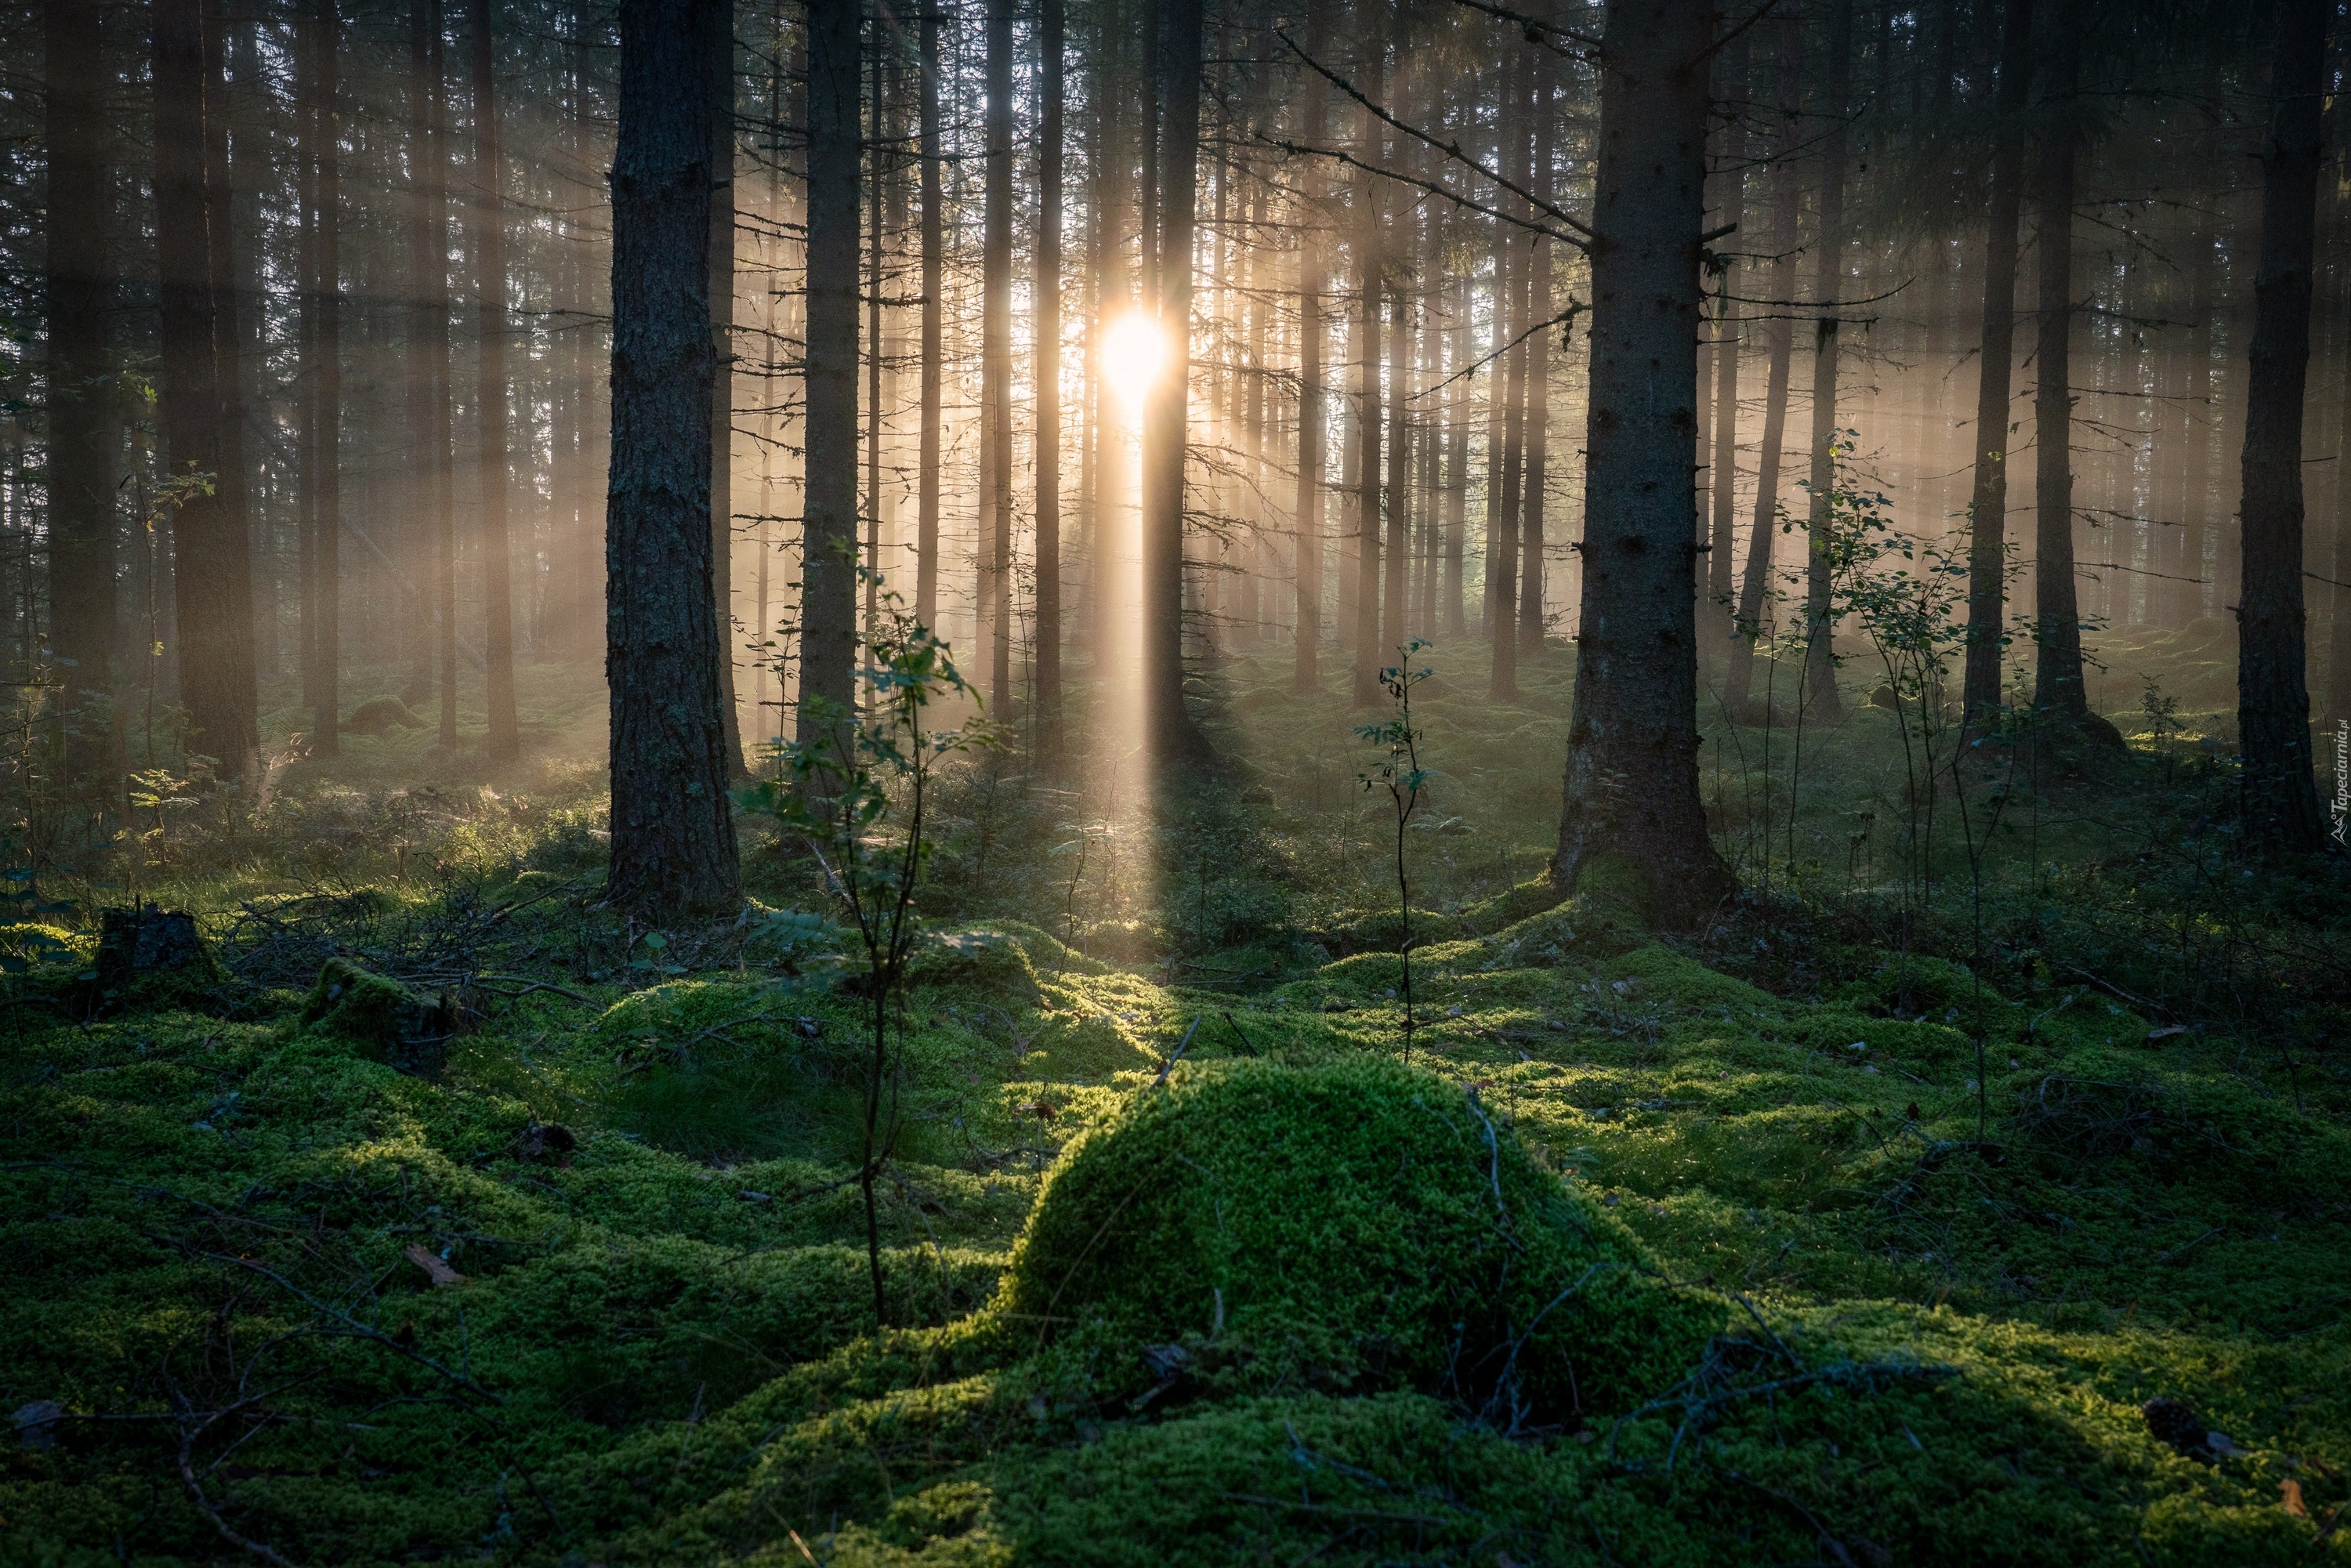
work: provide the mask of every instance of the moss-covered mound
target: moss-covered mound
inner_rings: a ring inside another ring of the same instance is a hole
[[[1620,1409],[1681,1375],[1720,1321],[1709,1303],[1667,1287],[1627,1232],[1535,1164],[1468,1092],[1431,1074],[1361,1058],[1304,1068],[1246,1060],[1188,1069],[1078,1143],[1050,1177],[1009,1265],[998,1308],[1005,1321],[1105,1351],[1094,1372],[1108,1384],[1168,1382],[1180,1365],[1251,1386],[1404,1385],[1558,1416]]]

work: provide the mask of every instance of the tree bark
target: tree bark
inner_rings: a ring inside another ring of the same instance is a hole
[[[1033,675],[1038,752],[1050,760],[1061,754],[1062,724],[1061,525],[1061,258],[1065,19],[1064,0],[1040,0],[1039,33],[1040,69],[1039,230],[1035,265],[1036,497],[1035,502],[1036,599]]]
[[[1499,393],[1499,421],[1489,416],[1488,466],[1487,626],[1490,657],[1489,695],[1499,699],[1516,696],[1516,630],[1527,353],[1514,340],[1526,326],[1528,258],[1519,253],[1524,238],[1505,224],[1497,227],[1495,321],[1500,359],[1493,368],[1489,398]],[[1529,161],[1526,119],[1531,77],[1525,51],[1515,48],[1499,120],[1498,170],[1524,189]],[[1504,195],[1498,202],[1523,214],[1523,204]]]
[[[1301,693],[1318,689],[1322,618],[1325,481],[1325,437],[1323,298],[1328,283],[1322,225],[1329,184],[1313,160],[1301,160],[1299,189],[1294,203],[1299,246],[1299,424],[1297,465],[1293,686]],[[1328,94],[1323,78],[1310,72],[1302,89],[1301,136],[1308,144],[1319,145],[1328,124]],[[1324,58],[1329,41],[1330,0],[1311,0],[1307,12],[1307,50],[1313,58]]]
[[[2018,218],[2024,150],[2024,120],[2032,70],[2032,0],[2004,0],[1997,109],[1998,121],[1990,189],[1972,493],[1970,505],[1970,597],[1962,698],[1964,722],[1970,724],[2001,701],[2007,568],[2005,524]]]
[[[1696,360],[1709,49],[1716,11],[1701,0],[1609,0],[1605,12],[1592,266],[1593,307],[1583,589],[1576,682],[1552,880],[1566,894],[1587,876],[1626,877],[1639,889],[1652,919],[1686,928],[1705,918],[1731,889],[1731,876],[1709,841],[1698,790],[1693,539]]]
[[[987,697],[1001,717],[1010,715],[1013,591],[1010,394],[1011,380],[1011,277],[1013,118],[1011,0],[988,0],[985,22],[985,117],[984,120],[981,389],[982,440],[980,606],[987,633],[989,662]]]
[[[2040,195],[2035,408],[2036,481],[2035,608],[2037,624],[2034,707],[2067,724],[2079,724],[2087,715],[2074,542],[2073,475],[2070,446],[2073,396],[2070,370],[2073,241],[2072,222],[2078,138],[2072,100],[2077,85],[2080,43],[2077,22],[2069,5],[2060,5],[2045,60],[2049,127],[2039,149]]]
[[[1823,312],[1816,323],[1808,502],[1804,708],[1811,721],[1834,723],[1843,719],[1835,677],[1830,531],[1836,479],[1834,449],[1838,430],[1839,309],[1844,278],[1844,188],[1847,163],[1853,0],[1837,0],[1832,15],[1823,109],[1830,124],[1823,143],[1813,293],[1817,308]]]
[[[1384,182],[1371,171],[1382,162],[1381,122],[1367,106],[1360,116],[1358,157],[1364,165],[1356,183],[1353,245],[1356,271],[1357,319],[1354,331],[1357,469],[1355,581],[1352,702],[1360,707],[1379,700],[1378,673],[1384,662],[1381,616],[1381,314]],[[1372,103],[1380,103],[1385,96],[1385,44],[1376,19],[1378,0],[1358,0],[1359,25],[1365,58],[1361,68],[1364,90]]]
[[[218,358],[234,340],[223,330],[214,251],[226,249],[226,192],[212,190],[213,161],[208,155],[223,89],[202,0],[152,0],[152,74],[156,124],[154,176],[160,290],[161,419],[166,464],[173,476],[203,475],[211,493],[190,493],[172,521],[172,576],[181,699],[188,716],[191,747],[214,758],[227,776],[239,774],[258,748],[250,544],[240,485],[228,482],[237,455],[227,439],[232,418]]]
[[[2275,12],[2271,124],[2262,145],[2262,214],[2241,468],[2242,581],[2239,608],[2239,725],[2244,831],[2250,846],[2276,852],[2319,849],[2326,836],[2314,788],[2304,661],[2302,441],[2314,267],[2315,193],[2323,145],[2321,104],[2326,10],[2320,0],[2279,0]]]
[[[1736,478],[1740,328],[1727,301],[1715,320],[1712,441],[1708,486],[1710,508],[1706,604],[1700,614],[1698,634],[1701,655],[1728,654],[1735,616],[1733,575],[1736,543]],[[1717,226],[1731,225],[1723,243],[1732,252],[1752,249],[1743,234],[1748,138],[1741,120],[1733,118],[1725,131],[1724,203]],[[1748,87],[1750,50],[1747,35],[1743,34],[1726,51],[1725,82],[1733,99],[1743,96]],[[1745,270],[1738,268],[1725,276],[1726,284]],[[1724,292],[1742,295],[1746,290],[1731,286]]]
[[[737,87],[732,0],[721,0],[709,39],[708,88],[712,99],[710,172],[713,187],[706,246],[710,277],[708,301],[715,359],[712,384],[710,525],[713,541],[711,581],[721,646],[719,671],[724,743],[730,780],[748,778],[741,742],[735,669],[737,642],[732,587],[733,505],[732,454],[735,353],[733,334],[736,223],[735,127]]]
[[[1766,329],[1767,371],[1764,415],[1758,448],[1758,481],[1748,554],[1744,561],[1723,690],[1724,709],[1735,723],[1747,721],[1756,646],[1765,634],[1778,513],[1793,334],[1788,309],[1774,306]],[[1795,292],[1802,205],[1802,176],[1793,158],[1804,136],[1797,112],[1802,94],[1802,35],[1800,19],[1792,11],[1782,20],[1778,97],[1786,118],[1773,174],[1774,205],[1769,300],[1792,301]]]
[[[1158,138],[1153,160],[1156,183],[1151,204],[1155,223],[1144,229],[1156,314],[1169,342],[1168,362],[1147,401],[1143,431],[1143,702],[1153,750],[1159,762],[1207,761],[1215,755],[1186,706],[1182,665],[1185,481],[1190,347],[1189,340],[1203,26],[1201,0],[1162,0],[1155,53]]]
[[[341,305],[339,64],[339,26],[335,0],[311,0],[308,19],[306,132],[312,137],[313,230],[315,250],[309,269],[311,292],[303,305],[314,362],[305,417],[315,470],[306,477],[313,516],[313,546],[309,570],[314,615],[308,650],[312,669],[308,687],[313,714],[312,755],[330,758],[340,753],[340,534]]]
[[[1552,258],[1550,243],[1539,236],[1529,236],[1527,329],[1535,329],[1520,349],[1526,357],[1522,523],[1520,527],[1517,634],[1519,653],[1529,656],[1541,653],[1545,634],[1547,469],[1550,400],[1549,367],[1553,332],[1550,326],[1536,327],[1552,315]],[[1553,109],[1557,58],[1546,50],[1536,61],[1534,71],[1535,147],[1526,185],[1541,200],[1552,198],[1552,167],[1555,154],[1558,117]]]
[[[479,433],[479,520],[477,542],[482,557],[486,624],[486,755],[492,762],[511,762],[519,753],[519,740],[514,686],[511,565],[507,501],[508,468],[506,291],[507,275],[501,140],[496,89],[496,51],[492,30],[494,0],[471,0],[475,194],[469,207],[475,228],[472,246],[476,271],[477,370],[475,417]]]
[[[915,614],[925,627],[936,628],[939,544],[943,374],[944,200],[942,177],[940,94],[941,7],[930,2],[920,12],[920,152],[922,292]]]
[[[858,0],[810,0],[809,20],[806,391],[799,709],[795,735],[809,744],[820,737],[813,697],[841,711],[851,706],[856,637],[857,396],[860,214],[860,45]]]
[[[607,676],[611,693],[611,899],[658,918],[717,915],[738,902],[739,874],[728,793],[720,670],[726,653],[712,592],[711,475],[714,354],[707,293],[713,152],[710,32],[721,24],[710,0],[639,0],[622,8],[618,136],[612,170],[613,263],[612,452],[608,522]]]
[[[49,648],[63,691],[60,706],[66,773],[74,784],[99,784],[119,770],[111,709],[118,608],[114,578],[113,465],[108,441],[110,387],[106,324],[110,211],[100,11],[84,0],[45,0],[47,215],[43,284],[47,342]]]

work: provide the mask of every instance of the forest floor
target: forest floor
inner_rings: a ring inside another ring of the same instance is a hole
[[[823,960],[837,940],[808,871],[747,820],[743,919],[655,931],[601,909],[601,695],[584,671],[535,670],[526,684],[537,759],[505,776],[401,727],[329,763],[287,755],[261,800],[157,789],[132,840],[18,845],[21,923],[0,928],[0,1560],[11,1563],[2287,1563],[2351,1561],[2351,897],[2331,874],[2252,868],[2234,852],[2221,629],[2115,641],[2097,696],[2134,747],[2126,758],[2020,742],[1932,772],[1857,668],[1842,726],[1709,726],[1700,765],[1712,829],[1750,891],[1697,936],[1662,936],[1604,887],[1552,908],[1536,878],[1552,834],[1573,658],[1552,650],[1492,701],[1481,655],[1437,650],[1415,706],[1437,782],[1406,837],[1415,908],[1408,1033],[1388,803],[1337,682],[1300,696],[1273,650],[1208,675],[1234,773],[1143,781],[1109,756],[1051,786],[1002,757],[947,781],[917,979],[893,1017],[893,1156],[874,1186],[884,1324],[878,1326],[858,1165],[868,1003]],[[104,994],[92,977],[99,908],[136,898],[195,914],[209,956]]]

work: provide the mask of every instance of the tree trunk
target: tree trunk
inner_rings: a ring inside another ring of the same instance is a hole
[[[719,669],[724,745],[730,781],[748,778],[741,743],[735,670],[737,640],[732,587],[733,505],[732,454],[735,353],[733,338],[736,221],[735,152],[736,78],[732,3],[717,6],[717,20],[709,32],[708,89],[713,99],[711,173],[713,188],[706,247],[709,280],[708,302],[715,358],[712,385],[710,526],[713,539],[711,580],[721,647]]]
[[[1407,625],[1407,591],[1412,556],[1409,534],[1411,516],[1411,433],[1408,423],[1409,403],[1415,391],[1413,377],[1414,342],[1412,302],[1400,286],[1393,291],[1393,310],[1388,339],[1386,383],[1391,392],[1387,410],[1384,566],[1381,622],[1383,639],[1374,665],[1376,670],[1411,634]],[[1399,237],[1398,279],[1417,277],[1419,263],[1407,228]],[[1397,161],[1409,172],[1417,172],[1412,147],[1400,147]]]
[[[219,358],[234,340],[223,330],[214,251],[226,249],[226,193],[211,191],[213,126],[223,89],[206,32],[217,20],[204,15],[201,0],[153,0],[152,74],[156,124],[154,176],[160,290],[161,422],[166,465],[172,476],[204,475],[211,494],[191,493],[172,522],[172,577],[181,700],[188,716],[191,747],[216,758],[225,774],[238,774],[258,748],[249,534],[239,486],[228,481],[236,455],[227,439],[231,419]]]
[[[1792,325],[1784,304],[1769,307],[1765,408],[1758,451],[1758,484],[1748,553],[1743,567],[1723,690],[1723,707],[1733,722],[1746,722],[1757,644],[1766,634],[1770,596],[1792,352]],[[1802,174],[1793,159],[1805,136],[1798,112],[1802,93],[1802,35],[1800,20],[1792,11],[1782,19],[1778,94],[1785,119],[1774,174],[1774,214],[1771,250],[1773,259],[1767,298],[1776,302],[1792,301],[1795,290],[1802,205]]]
[[[1834,449],[1838,432],[1839,309],[1844,278],[1844,186],[1846,174],[1850,96],[1853,0],[1837,0],[1832,20],[1823,107],[1829,124],[1823,144],[1813,294],[1822,315],[1816,323],[1808,500],[1804,708],[1812,721],[1834,723],[1842,720],[1834,655],[1833,575],[1830,534],[1836,479]]]
[[[312,668],[307,685],[313,711],[312,755],[329,758],[340,754],[340,427],[341,411],[340,320],[339,30],[335,0],[310,0],[305,95],[309,104],[304,130],[315,140],[311,155],[315,253],[309,269],[311,292],[304,303],[305,325],[315,361],[305,417],[315,470],[306,477],[314,520],[310,580],[314,610],[308,653]]]
[[[612,444],[608,523],[607,672],[611,700],[611,899],[660,919],[720,914],[738,901],[739,875],[728,792],[720,671],[726,651],[715,608],[709,497],[715,357],[707,294],[714,141],[709,68],[716,9],[698,0],[640,0],[622,8],[618,136],[612,170]],[[843,277],[853,310],[854,270]]]
[[[1552,314],[1552,258],[1549,241],[1531,235],[1528,266],[1528,308],[1524,328],[1534,329],[1520,350],[1527,357],[1522,524],[1520,528],[1517,633],[1519,653],[1530,656],[1541,653],[1545,632],[1545,537],[1550,388],[1549,369],[1553,329],[1542,325]],[[1557,59],[1546,50],[1536,61],[1534,75],[1535,149],[1526,186],[1541,200],[1550,201],[1558,120],[1553,102]]]
[[[411,17],[411,68],[415,121],[413,134],[413,255],[417,274],[412,297],[416,335],[410,372],[422,389],[422,428],[417,480],[424,494],[423,514],[429,532],[434,653],[439,705],[437,744],[449,750],[456,747],[456,568],[452,476],[445,165],[445,103],[441,0],[417,0]]]
[[[1144,710],[1158,761],[1207,760],[1214,755],[1185,704],[1182,660],[1185,472],[1190,350],[1189,340],[1203,26],[1201,0],[1161,0],[1155,51],[1158,142],[1154,160],[1157,183],[1152,204],[1156,223],[1144,228],[1157,317],[1169,340],[1168,364],[1149,396],[1144,415],[1143,468]]]
[[[1299,241],[1299,424],[1297,463],[1293,686],[1302,693],[1318,688],[1322,590],[1325,447],[1323,295],[1327,287],[1327,259],[1323,247],[1324,204],[1329,185],[1312,160],[1300,160],[1300,185],[1293,204]],[[1310,72],[1303,85],[1301,133],[1306,143],[1319,145],[1328,124],[1328,92],[1323,78]],[[1329,44],[1330,0],[1312,0],[1306,16],[1307,50],[1311,58],[1324,58]]]
[[[492,762],[508,762],[518,755],[519,740],[514,686],[511,565],[507,508],[508,469],[506,298],[507,277],[501,141],[492,21],[494,0],[471,0],[475,192],[469,209],[474,220],[473,250],[476,273],[478,475],[480,508],[478,534],[486,618],[486,754]]]
[[[1499,422],[1489,415],[1486,606],[1490,658],[1489,695],[1498,698],[1515,697],[1517,580],[1522,471],[1527,354],[1514,340],[1526,328],[1528,259],[1519,255],[1523,237],[1507,225],[1497,225],[1497,347],[1503,356],[1493,368],[1489,398],[1499,395]],[[1531,77],[1525,50],[1515,48],[1500,111],[1497,170],[1524,188],[1528,171],[1526,115]],[[1523,213],[1523,204],[1505,196],[1496,204]]]
[[[1380,591],[1381,524],[1381,306],[1383,252],[1383,180],[1371,171],[1382,162],[1381,122],[1367,106],[1360,117],[1358,157],[1362,162],[1355,195],[1354,259],[1356,266],[1357,319],[1353,346],[1356,361],[1357,463],[1355,624],[1351,700],[1358,707],[1379,700],[1378,673],[1384,664]],[[1373,104],[1385,97],[1385,42],[1379,33],[1374,5],[1365,0],[1358,5],[1364,92]]]
[[[101,13],[85,0],[44,0],[43,12],[47,82],[45,137],[48,153],[44,288],[47,340],[49,648],[64,694],[60,703],[67,776],[77,784],[109,782],[119,768],[111,717],[117,611],[114,569],[113,455],[108,440],[111,389],[107,351],[110,196]]]
[[[859,7],[855,0],[811,0],[809,9],[807,271],[800,700],[796,734],[803,744],[817,741],[825,704],[837,715],[851,706],[856,638],[855,600],[858,319],[860,222]]]
[[[1740,328],[1727,301],[1715,321],[1712,440],[1708,487],[1710,508],[1706,601],[1699,619],[1700,654],[1728,653],[1734,622],[1733,558],[1736,547],[1736,476]],[[1753,248],[1740,231],[1745,220],[1745,184],[1749,139],[1741,122],[1734,118],[1725,130],[1724,203],[1716,226],[1730,226],[1723,246],[1737,253]],[[1748,89],[1750,51],[1747,35],[1743,34],[1727,50],[1725,81],[1730,97],[1742,97]],[[1746,269],[1739,268],[1724,275],[1728,285]],[[1745,288],[1726,287],[1725,293],[1745,294]]]
[[[980,608],[988,643],[988,699],[1001,717],[1010,717],[1013,592],[1010,395],[1013,89],[1011,0],[987,0],[985,21],[984,225],[982,264]]]
[[[937,5],[925,5],[920,12],[920,150],[922,296],[915,614],[922,625],[935,629],[937,622],[943,374],[944,202],[942,178],[940,89],[942,11]]]
[[[2080,43],[2077,20],[2067,5],[2054,17],[2054,37],[2045,57],[2049,126],[2039,150],[2040,191],[2035,414],[2036,480],[2035,610],[2037,622],[2034,707],[2069,725],[2079,724],[2087,715],[2074,542],[2073,477],[2070,449],[2073,396],[2070,375],[2073,237],[2072,220],[2078,140],[2073,100],[2077,83]]]
[[[1038,752],[1047,758],[1059,758],[1062,723],[1061,528],[1061,249],[1063,152],[1065,11],[1063,0],[1040,0],[1038,42],[1040,59],[1039,231],[1034,277],[1037,488],[1035,505],[1036,598],[1033,674]]]
[[[2248,845],[2270,851],[2309,852],[2326,839],[2314,787],[2304,662],[2302,438],[2313,283],[2315,192],[2323,146],[2321,104],[2326,11],[2321,0],[2279,0],[2276,10],[2270,130],[2262,143],[2262,214],[2241,471],[2242,582],[2239,609],[2239,720],[2243,819]]]
[[[2024,148],[2024,119],[2030,86],[2033,0],[2004,0],[1995,142],[1990,189],[1972,493],[1970,505],[1970,599],[1962,699],[1963,722],[1973,725],[1984,709],[1999,706],[2001,696],[2007,566],[2005,523],[2018,217]]]
[[[1695,393],[1699,257],[1713,5],[1687,0],[1609,0],[1605,14],[1592,264],[1593,305],[1583,587],[1577,672],[1553,882],[1565,894],[1587,875],[1628,878],[1642,889],[1650,917],[1673,927],[1696,925],[1731,891],[1731,876],[1709,842],[1698,788],[1693,582]]]

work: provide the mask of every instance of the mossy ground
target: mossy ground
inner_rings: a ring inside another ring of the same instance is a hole
[[[2196,902],[2227,868],[2182,785],[2172,827],[2114,824],[2092,789],[2049,788],[2044,831],[2096,857],[2009,856],[1980,954],[1948,890],[1901,923],[1830,833],[1888,762],[1861,726],[1817,742],[1818,779],[1780,779],[1834,854],[1761,862],[1796,895],[1744,905],[1694,939],[1660,940],[1604,897],[1557,906],[1531,888],[1566,689],[1531,670],[1523,706],[1433,693],[1434,759],[1455,768],[1425,835],[1410,1067],[1370,817],[1354,815],[1343,720],[1244,662],[1219,677],[1275,801],[1178,791],[1150,826],[999,780],[960,779],[947,799],[935,915],[964,939],[930,956],[904,1011],[895,1160],[879,1188],[888,1326],[873,1324],[855,1160],[863,1005],[752,922],[653,936],[582,904],[599,819],[576,769],[400,795],[316,778],[273,806],[284,822],[350,819],[335,883],[195,827],[142,874],[201,912],[232,980],[193,1011],[131,1009],[81,1021],[63,1003],[89,955],[85,918],[0,934],[19,962],[0,1021],[0,1408],[23,1413],[0,1479],[0,1561],[65,1564],[250,1561],[228,1532],[303,1564],[465,1559],[549,1563],[2277,1563],[2351,1560],[2351,1090],[2331,1054],[2332,894],[2320,883]],[[475,1020],[430,1077],[404,1074],[303,1002],[325,959],[390,973],[473,975]],[[1516,1406],[1459,1371],[1598,1263],[1611,1286],[1526,1356]],[[2228,1448],[2190,1458],[2155,1440],[2137,1406],[2158,1395],[2192,1404]],[[754,840],[758,896],[817,907]],[[1102,830],[1082,878],[1052,852],[1075,822]],[[2199,1003],[2229,977],[2246,993],[2239,1030]]]

